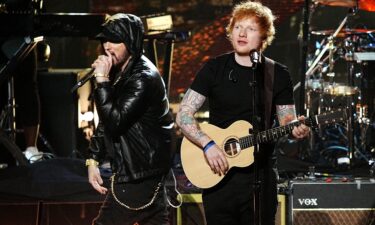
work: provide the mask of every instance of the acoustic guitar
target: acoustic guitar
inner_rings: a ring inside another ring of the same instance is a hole
[[[225,129],[222,129],[210,124],[201,124],[201,129],[210,136],[223,151],[229,164],[229,169],[233,167],[246,167],[250,165],[254,162],[254,145],[272,141],[291,133],[294,127],[300,125],[300,121],[293,122],[287,125],[274,128],[260,132],[255,136],[248,133],[252,127],[252,125],[246,121],[241,120],[235,122]],[[226,175],[219,175],[214,173],[207,162],[202,148],[198,146],[185,137],[184,137],[181,144],[181,159],[184,172],[191,183],[197,187],[202,188],[209,188],[214,186],[220,182],[224,177]],[[303,122],[306,125],[310,127],[315,127],[320,124],[327,124],[345,121],[347,117],[346,110],[337,110],[337,111],[321,114],[306,118]]]

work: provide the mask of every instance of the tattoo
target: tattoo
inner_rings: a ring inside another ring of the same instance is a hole
[[[177,114],[176,121],[179,126],[184,134],[188,138],[194,142],[201,145],[205,140],[201,138],[207,137],[207,135],[203,133],[200,129],[199,125],[194,116],[194,115],[200,108],[203,104],[206,98],[202,95],[190,89],[188,89],[180,105],[179,111]]]
[[[185,95],[183,100],[181,104],[184,105],[191,107],[194,112],[194,113],[199,110],[199,109],[203,104],[205,100],[205,96],[202,95],[190,89],[189,88],[187,92]]]
[[[276,107],[276,111],[280,125],[284,126],[292,121],[297,119],[295,107],[295,105],[277,105]]]

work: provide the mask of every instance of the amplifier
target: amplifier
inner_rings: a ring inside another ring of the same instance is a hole
[[[91,224],[93,219],[98,215],[102,202],[89,202],[84,201],[78,202],[52,202],[46,201],[24,202],[15,200],[11,203],[0,203],[0,224],[25,225],[37,224],[40,225],[61,225],[72,224],[76,225]]]
[[[335,179],[329,182],[322,180],[294,180],[290,182],[290,192],[288,204],[289,206],[288,220],[290,225],[375,225],[375,183],[362,179],[356,179],[352,181],[343,182]]]
[[[180,225],[206,225],[204,214],[204,210],[202,202],[202,197],[200,193],[193,193],[189,194],[183,194],[181,195],[183,203],[176,211],[176,222],[171,224]],[[285,225],[285,220],[286,222],[285,215],[285,195],[278,194],[278,206],[275,221],[275,225]]]

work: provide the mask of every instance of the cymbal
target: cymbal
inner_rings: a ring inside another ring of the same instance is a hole
[[[359,91],[360,90],[356,87],[349,86],[340,84],[341,83],[336,83],[332,84],[324,84],[324,93],[329,95],[338,96],[345,96],[354,95],[358,93]]]
[[[337,35],[337,37],[344,37],[352,35],[364,35],[374,33],[375,31],[374,29],[342,29]],[[321,30],[319,31],[312,31],[311,33],[315,35],[319,35],[326,36],[332,35],[335,31],[336,30]]]
[[[375,11],[375,0],[313,0],[323,5],[335,6],[348,7],[355,7],[357,4],[358,1],[358,8],[362,10],[371,11]]]

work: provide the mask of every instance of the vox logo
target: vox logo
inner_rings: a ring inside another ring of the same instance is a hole
[[[298,199],[299,204],[302,206],[317,206],[318,204],[317,198],[300,198],[302,199]]]

